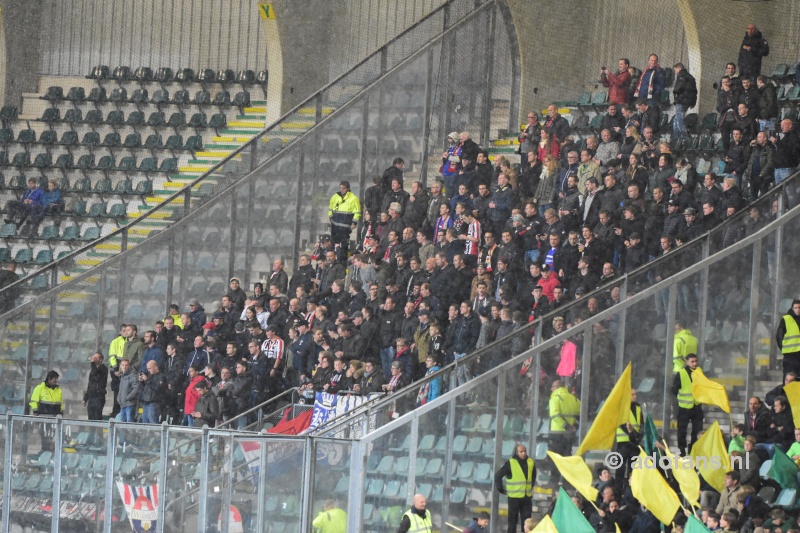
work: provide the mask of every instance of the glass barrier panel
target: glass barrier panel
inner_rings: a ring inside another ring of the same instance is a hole
[[[63,529],[90,530],[101,528],[104,517],[104,511],[108,446],[108,428],[99,423],[94,424],[63,421],[63,444],[61,460],[60,515],[59,527]]]
[[[169,523],[183,524],[186,531],[198,529],[199,509],[199,504],[204,488],[200,484],[202,470],[201,463],[202,431],[171,428],[169,429],[167,453],[165,459],[167,463],[167,471],[166,486],[164,490],[165,511]]]
[[[19,417],[12,420],[14,437],[11,444],[12,464],[6,466],[12,468],[10,520],[12,528],[28,528],[46,530],[50,529],[53,509],[47,503],[52,501],[54,490],[53,482],[54,474],[55,432],[57,427],[54,418]]]
[[[363,498],[363,521],[366,531],[384,531],[399,523],[403,513],[408,509],[408,484],[410,466],[409,453],[412,437],[410,424],[406,424],[397,430],[392,431],[369,443],[362,452],[366,455],[367,462],[362,495],[357,496]]]
[[[314,463],[312,485],[309,504],[312,527],[322,529],[327,524],[343,523],[346,518],[346,511],[351,496],[348,490],[350,479],[351,461],[358,461],[361,457],[352,457],[352,444],[347,440],[326,439],[313,439],[314,453],[311,459]]]

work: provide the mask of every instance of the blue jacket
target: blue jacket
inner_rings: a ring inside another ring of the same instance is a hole
[[[22,201],[26,200],[30,200],[34,206],[38,206],[42,205],[44,197],[43,190],[37,187],[33,189],[26,189],[22,197]]]
[[[428,402],[432,401],[437,398],[442,394],[443,382],[442,377],[438,377],[431,380],[428,392],[427,401]],[[435,365],[429,369],[425,374],[432,374],[440,370],[441,366]],[[482,531],[485,529],[481,528],[474,531]]]
[[[161,371],[164,367],[164,353],[158,345],[154,345],[145,349],[139,371],[141,373],[147,373],[147,363],[150,361],[156,361]]]
[[[186,361],[183,372],[186,375],[188,375],[188,371],[191,366],[198,366],[202,371],[210,361],[209,353],[205,346],[204,348],[192,350],[186,358]]]
[[[58,188],[52,191],[48,191],[43,193],[43,203],[46,207],[48,205],[59,204],[63,204],[61,192]]]

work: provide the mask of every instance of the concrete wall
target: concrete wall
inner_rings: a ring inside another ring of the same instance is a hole
[[[697,79],[700,87],[699,113],[714,111],[715,86],[724,70],[725,62],[736,61],[740,44],[748,23],[752,21],[760,27],[770,42],[771,54],[764,61],[764,72],[769,74],[776,63],[794,63],[800,60],[800,26],[796,22],[800,16],[800,1],[778,0],[762,3],[737,2],[732,0],[641,0],[634,2],[623,0],[577,0],[553,1],[507,0],[519,35],[522,75],[520,119],[530,109],[539,110],[552,100],[574,99],[583,91],[596,89],[600,66],[615,68],[618,57],[627,57],[640,69],[651,52],[659,54],[661,66],[669,67],[681,60]]]
[[[9,0],[0,0],[0,6],[4,38],[4,48],[0,64],[0,75],[3,79],[2,91],[0,98],[5,103],[20,106],[22,93],[36,90],[38,72],[30,67],[40,55],[39,40],[39,29],[41,28],[44,11],[42,4],[38,2],[24,2]]]

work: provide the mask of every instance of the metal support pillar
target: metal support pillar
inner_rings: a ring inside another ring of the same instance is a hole
[[[312,514],[313,510],[312,499],[315,475],[316,459],[316,449],[315,442],[310,438],[306,438],[304,442],[303,475],[301,494],[301,502],[307,502],[301,515],[300,531],[311,531]]]
[[[625,342],[625,334],[627,310],[621,310],[618,314],[618,319],[616,341],[616,358],[615,367],[616,375],[619,376],[623,372],[624,364]],[[624,302],[627,297],[629,278],[627,273],[624,278],[623,283],[620,287],[620,302]]]
[[[483,104],[481,112],[482,122],[480,133],[480,145],[485,146],[489,141],[491,121],[490,119],[494,71],[495,24],[496,20],[496,6],[488,12],[487,21],[487,26],[486,45],[484,49],[485,79],[485,88],[483,98]]]
[[[427,186],[428,159],[429,153],[429,145],[431,133],[431,114],[434,85],[434,57],[433,50],[429,50],[426,56],[426,63],[427,73],[426,78],[423,128],[422,135],[422,147],[421,145],[422,154],[420,176],[420,181],[423,186]]]
[[[409,456],[409,469],[407,481],[407,504],[410,505],[413,503],[413,497],[416,492],[416,469],[417,449],[419,441],[419,417],[414,417],[411,422]],[[448,516],[447,512],[449,505],[449,498],[446,496],[450,493],[446,491],[444,495],[442,517]],[[432,413],[428,416],[434,416]]]
[[[234,489],[234,455],[233,451],[236,443],[232,435],[222,436],[224,435],[216,435],[217,445],[224,445],[225,439],[230,442],[225,459],[226,464],[222,469],[222,489],[221,497],[222,501],[221,510],[221,529],[220,533],[228,533],[230,525],[230,518],[231,496]],[[260,463],[260,470],[262,464],[265,471],[266,469],[266,463]],[[262,506],[264,502],[257,502],[258,507]],[[225,477],[227,477],[228,482],[225,486]]]
[[[262,441],[260,448],[260,461],[258,491],[256,511],[256,531],[266,531],[266,520],[265,505],[267,494],[267,467],[266,469],[268,455],[266,441]]]
[[[443,513],[443,517],[445,517],[444,511],[449,509],[449,499],[451,483],[451,470],[453,462],[453,443],[455,438],[456,416],[456,399],[454,398],[449,403],[448,407],[447,440],[446,452],[444,459],[444,477],[442,481],[443,485],[443,500],[442,505]],[[455,375],[455,369],[451,374]]]
[[[175,274],[175,249],[176,245],[174,232],[169,236],[167,251],[168,255],[167,270],[167,285],[166,300],[164,303],[164,309],[169,309],[169,305],[175,300],[173,296],[175,292],[173,286]]]
[[[349,477],[347,513],[347,531],[353,533],[361,533],[363,522],[362,520],[363,504],[365,494],[364,487],[364,480],[366,472],[366,463],[365,450],[369,449],[369,444],[365,444],[361,439],[351,441],[351,457]],[[311,502],[309,502],[307,507],[311,508]]]
[[[591,366],[592,352],[591,348],[593,332],[593,328],[586,328],[583,333],[582,369],[581,384],[581,391],[585,394],[590,390],[592,385],[591,374]],[[578,437],[578,441],[582,441],[586,434],[590,426],[589,415],[589,401],[582,401],[580,408],[580,417]]]
[[[166,487],[168,467],[168,450],[169,440],[168,436],[169,430],[169,425],[165,422],[163,422],[160,429],[160,450],[159,452],[161,459],[157,476],[157,486],[159,490],[159,494],[166,494]],[[156,533],[164,533],[166,517],[166,502],[158,506],[157,523]]]
[[[301,211],[302,199],[305,195],[304,188],[304,162],[305,144],[301,143],[297,150],[297,155],[298,159],[297,166],[297,189],[295,201],[295,217],[293,231],[294,238],[292,254],[293,264],[297,265],[301,248],[300,237],[301,232],[300,230],[302,221],[301,218]],[[314,235],[310,233],[310,238],[313,239]]]
[[[495,446],[492,472],[497,472],[505,460],[502,454],[502,447],[503,417],[505,409],[506,387],[505,373],[498,373],[497,378],[496,413],[495,424]],[[491,507],[491,516],[495,517],[499,517],[499,494],[492,490]],[[499,520],[494,520],[497,524],[492,524],[491,532],[496,532],[499,524]],[[452,456],[452,448],[448,448],[448,453]],[[449,496],[449,490],[445,493]],[[449,426],[457,425],[454,423]],[[491,382],[489,380],[487,387]],[[497,498],[494,494],[498,494]]]
[[[250,252],[253,248],[253,234],[255,218],[254,213],[254,206],[256,190],[255,183],[256,179],[250,179],[248,185],[248,196],[245,216],[246,224],[246,229],[244,254],[245,266],[244,264],[243,282],[245,287],[250,287],[256,281],[251,276],[253,258]]]
[[[114,479],[114,468],[116,456],[116,444],[117,422],[113,419],[109,419],[107,445],[106,480],[110,481]],[[104,507],[104,515],[103,533],[111,533],[113,520],[111,518],[113,514],[113,495],[114,483],[108,482],[105,484]],[[162,506],[165,505],[162,501]]]
[[[779,323],[782,319],[782,315],[789,310],[781,309],[779,307],[783,293],[782,274],[782,264],[783,246],[782,242],[783,226],[779,226],[775,231],[774,235],[774,271],[770,277],[773,284],[772,322],[770,331],[776,331]],[[772,369],[778,368],[778,349],[776,344],[771,343],[769,368]],[[778,216],[782,216],[784,203],[783,195],[778,196]]]
[[[52,500],[51,531],[59,531],[61,483],[62,473],[63,426],[63,419],[61,415],[55,417],[55,438],[53,454],[53,487]]]
[[[179,292],[183,302],[188,295],[189,285],[187,278],[188,274],[187,261],[187,250],[188,246],[187,241],[189,233],[189,226],[184,224],[181,230],[180,255],[180,288]]]
[[[750,285],[750,298],[749,315],[747,361],[747,365],[745,385],[745,398],[749,398],[754,392],[754,383],[756,376],[756,371],[757,359],[756,348],[759,344],[756,335],[756,331],[759,317],[760,301],[761,294],[760,285],[760,269],[762,245],[762,241],[759,240],[754,243],[752,250],[752,269]]]
[[[2,495],[2,533],[10,533],[10,507],[12,491],[12,470],[11,466],[13,461],[12,444],[14,439],[13,422],[13,415],[9,412],[4,415],[5,433],[5,437],[3,454],[4,454],[3,486],[5,489]]]
[[[677,285],[673,285],[668,288],[663,290],[668,290],[668,301],[667,316],[666,333],[664,357],[664,376],[662,406],[662,438],[666,438],[666,434],[670,426],[670,418],[671,406],[674,402],[670,392],[673,375],[668,369],[672,369],[673,363],[674,328],[676,319],[677,293]]]
[[[198,533],[206,533],[208,523],[207,510],[207,506],[209,479],[208,471],[209,467],[209,428],[204,426],[202,433],[200,464],[200,476],[199,483],[200,491],[199,493],[197,525]]]
[[[701,272],[699,309],[697,329],[698,335],[698,355],[700,356],[705,354],[705,342],[708,332],[706,331],[709,306],[708,292],[709,276],[709,268],[705,267]]]
[[[234,187],[230,193],[231,204],[230,223],[229,225],[230,231],[228,246],[228,280],[235,275],[235,266],[237,223],[237,211],[238,204],[237,199],[236,188]]]

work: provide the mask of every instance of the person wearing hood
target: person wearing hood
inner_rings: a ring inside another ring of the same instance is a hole
[[[354,386],[354,391],[364,395],[382,391],[382,386],[385,382],[383,371],[380,365],[368,358],[364,363],[364,373],[359,381]]]
[[[755,24],[749,23],[739,51],[738,64],[740,75],[743,78],[747,77],[754,81],[761,73],[762,58],[768,56],[769,52],[769,44]]]
[[[350,182],[346,181],[340,181],[340,190],[332,196],[329,203],[328,216],[331,223],[331,234],[334,244],[341,245],[346,251],[350,238],[351,232],[356,227],[361,215],[361,207],[360,202],[357,196],[351,192]]]
[[[45,380],[34,388],[29,404],[32,414],[36,416],[42,415],[49,416],[55,416],[63,414],[64,408],[64,404],[61,390],[58,384],[58,380],[60,376],[55,370],[51,370],[45,375]],[[53,444],[53,433],[52,426],[47,424],[39,424],[42,450],[52,449]]]
[[[523,523],[532,516],[532,502],[533,486],[535,482],[536,472],[534,461],[528,456],[526,447],[519,443],[515,448],[514,455],[505,462],[495,475],[495,488],[499,493],[508,495],[508,533],[515,533],[520,530],[518,524]]]
[[[481,511],[477,517],[473,517],[471,521],[468,525],[461,533],[483,533],[488,531],[490,517],[489,513],[485,511]]]

